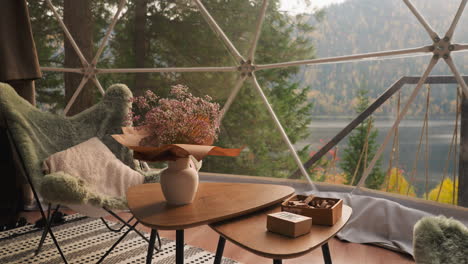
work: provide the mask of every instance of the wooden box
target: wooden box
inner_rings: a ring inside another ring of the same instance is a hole
[[[312,218],[300,215],[287,212],[276,212],[278,213],[267,214],[267,230],[276,233],[290,237],[294,238],[308,233],[310,232],[312,224]]]
[[[293,201],[306,200],[304,199],[308,197],[304,195],[295,195],[284,201],[281,205],[282,211],[284,211],[302,215],[313,218],[313,224],[318,225],[325,225],[332,226],[341,218],[343,201],[340,199],[320,197],[314,197],[312,201],[327,200],[332,200],[336,203],[330,208],[324,208],[302,207],[290,206],[288,202]]]

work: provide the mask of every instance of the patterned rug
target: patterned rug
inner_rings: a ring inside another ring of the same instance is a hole
[[[95,263],[122,234],[111,232],[107,229],[100,219],[88,218],[78,214],[65,217],[67,221],[63,224],[53,227],[54,233],[70,264],[75,263]],[[45,263],[49,264],[62,263],[62,260],[50,236],[46,239],[42,251],[38,256],[34,257],[33,254],[39,242],[42,232],[31,225],[26,226],[2,232],[0,232],[0,263],[31,263],[38,264]],[[128,264],[145,263],[148,243],[145,241],[134,232],[130,232],[127,236],[112,252],[103,262],[107,264]],[[201,264],[212,263],[214,259],[214,254],[199,248],[186,245],[184,249],[185,263],[190,264]],[[162,251],[154,255],[153,259],[153,263],[158,264],[170,264],[175,263],[175,241],[162,238]],[[222,264],[234,264],[239,262],[230,259],[224,258]],[[119,227],[117,223],[114,227]]]

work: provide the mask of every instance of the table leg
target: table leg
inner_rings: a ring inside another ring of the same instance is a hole
[[[332,264],[332,263],[329,247],[328,242],[322,245],[322,251],[325,264]]]
[[[176,230],[176,264],[183,264],[184,262],[184,230]]]
[[[282,264],[282,260],[280,259],[274,259],[273,262],[273,264]]]
[[[150,238],[147,255],[146,262],[146,264],[151,264],[152,262],[153,253],[154,249],[154,246],[156,238],[157,233],[158,232],[154,229],[151,230]]]
[[[221,236],[220,235],[217,248],[215,258],[213,263],[216,264],[221,264],[224,249],[226,240]]]

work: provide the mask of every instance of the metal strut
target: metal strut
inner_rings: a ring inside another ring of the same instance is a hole
[[[128,225],[122,224],[122,226],[120,228],[116,229],[112,228],[103,217],[100,218],[101,220],[110,231],[115,232],[119,232],[126,226]],[[134,216],[133,216],[125,223],[129,224],[134,218]]]
[[[142,238],[149,243],[150,241],[149,239],[144,236],[141,232],[133,227],[119,216],[114,212],[111,210],[104,207],[102,208],[107,211],[110,214],[117,219],[123,224],[134,231]],[[158,252],[161,250],[162,244],[159,234],[157,230],[155,230],[158,241],[158,247],[155,247],[155,248]],[[139,223],[138,221],[135,222]]]

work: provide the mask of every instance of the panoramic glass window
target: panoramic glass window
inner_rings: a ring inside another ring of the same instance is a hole
[[[244,147],[241,155],[235,158],[209,157],[203,160],[202,175],[211,180],[260,181],[266,182],[279,181],[307,192],[324,183],[355,186],[445,203],[467,206],[468,202],[459,198],[468,181],[468,176],[460,167],[461,148],[466,142],[462,138],[462,99],[468,92],[463,76],[467,71],[468,16],[459,1],[389,0],[376,2],[368,0],[294,1],[279,0],[263,1],[220,1],[216,0],[172,1],[103,0],[93,1],[78,12],[60,0],[28,1],[34,36],[44,77],[36,83],[38,105],[42,110],[70,115],[97,102],[106,88],[115,83],[124,83],[138,96],[149,90],[166,97],[172,85],[183,84],[196,96],[208,95],[222,107],[223,115],[219,139],[215,144],[224,147]]]

